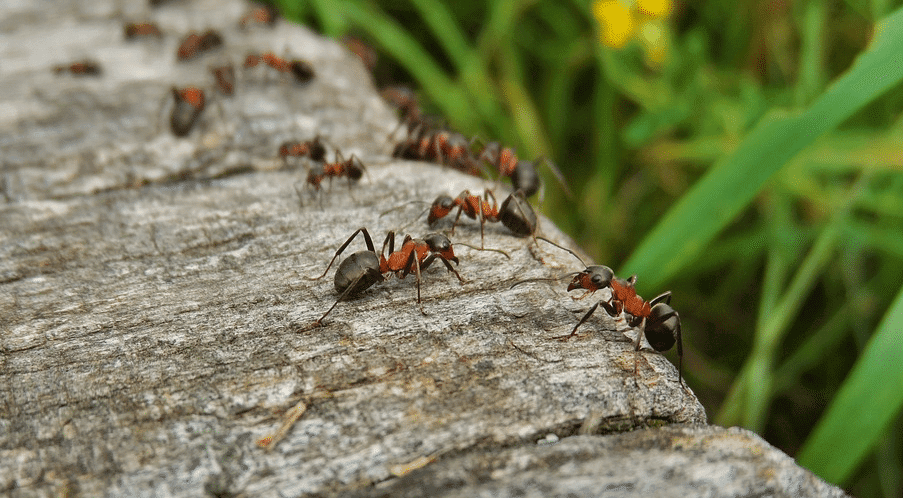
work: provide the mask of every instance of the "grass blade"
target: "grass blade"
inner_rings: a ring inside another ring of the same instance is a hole
[[[657,288],[673,277],[690,262],[701,255],[711,240],[741,212],[779,169],[817,138],[840,124],[863,107],[903,81],[903,9],[898,9],[876,26],[875,37],[868,49],[859,56],[850,70],[838,79],[802,114],[792,116],[771,111],[748,135],[733,153],[713,167],[662,219],[618,273],[644,275],[639,282],[641,293]]]
[[[900,339],[900,332],[903,328],[903,288],[889,310],[828,409],[814,429],[798,456],[799,463],[808,468],[828,481],[839,484],[845,481],[882,436],[884,431],[903,407],[903,392],[900,388],[903,383],[903,343]]]

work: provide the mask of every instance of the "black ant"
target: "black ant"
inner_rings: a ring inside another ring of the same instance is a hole
[[[339,265],[334,278],[334,285],[339,297],[330,309],[314,322],[314,326],[320,326],[322,322],[338,303],[348,297],[362,292],[378,282],[384,281],[390,273],[403,279],[412,272],[417,276],[417,302],[422,314],[426,314],[422,307],[420,287],[421,272],[429,267],[438,258],[459,280],[463,285],[465,281],[449,262],[460,263],[447,236],[435,233],[429,234],[422,239],[413,239],[410,235],[406,235],[399,250],[394,251],[395,231],[390,231],[385,239],[381,252],[377,255],[373,242],[367,229],[363,227],[355,231],[338,249],[323,274],[310,280],[318,280],[324,276],[338,257],[359,233],[363,233],[367,250],[356,252],[342,261]],[[388,244],[388,256],[384,255]]]
[[[255,67],[260,64],[264,64],[281,73],[291,74],[298,83],[306,83],[313,79],[315,75],[312,65],[309,62],[297,59],[290,61],[277,56],[271,52],[260,54],[249,54],[246,58],[244,64],[245,69]]]
[[[53,68],[53,71],[57,74],[67,73],[78,76],[100,76],[102,72],[100,64],[90,60],[84,60],[84,61],[68,64],[58,65]]]
[[[153,37],[160,38],[163,36],[161,31],[156,24],[149,22],[143,22],[139,23],[128,23],[123,26],[125,40],[132,40],[145,37]]]
[[[583,289],[587,291],[582,298],[604,288],[610,289],[611,297],[607,300],[601,300],[589,309],[568,335],[560,336],[555,339],[566,341],[576,335],[578,328],[590,318],[600,304],[610,316],[615,318],[624,313],[627,325],[638,330],[634,344],[634,348],[638,356],[644,335],[654,350],[661,352],[667,351],[677,344],[679,382],[682,386],[682,359],[683,355],[680,316],[670,305],[671,291],[667,291],[647,302],[637,294],[635,288],[636,274],[625,280],[616,276],[610,267],[599,265],[586,266],[576,253],[542,237],[538,238],[572,254],[585,266],[584,270],[576,273],[566,290]],[[635,362],[635,374],[637,373],[638,357]]]
[[[275,6],[267,4],[268,5],[255,5],[239,21],[239,26],[241,29],[245,29],[250,25],[259,25],[271,27],[274,26],[277,21],[279,16],[277,8]]]
[[[508,196],[503,202],[500,209],[491,190],[486,189],[483,197],[472,195],[468,190],[462,191],[456,199],[446,195],[441,195],[434,201],[429,210],[427,221],[431,226],[440,219],[448,215],[456,207],[458,211],[452,226],[452,234],[463,212],[470,218],[480,220],[481,236],[481,248],[484,248],[484,223],[489,222],[500,222],[511,231],[517,235],[526,236],[534,234],[537,223],[536,214],[521,192],[516,192]]]
[[[278,152],[279,157],[286,161],[288,157],[307,157],[316,162],[324,162],[326,155],[326,149],[320,139],[319,134],[312,139],[304,142],[296,141],[287,141],[280,145]]]
[[[177,137],[183,137],[189,134],[206,106],[205,92],[201,89],[196,87],[184,87],[182,88],[172,87],[171,90],[174,101],[174,105],[170,117],[170,125],[172,133]]]
[[[234,94],[235,81],[236,81],[234,66],[231,64],[221,66],[213,67],[210,70],[214,77],[216,88],[225,95],[230,96]]]
[[[223,40],[221,35],[215,30],[209,30],[201,34],[192,32],[185,36],[177,50],[177,59],[180,61],[186,61],[194,58],[205,52],[223,45]]]

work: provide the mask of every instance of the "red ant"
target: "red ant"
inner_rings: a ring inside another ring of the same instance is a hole
[[[427,221],[431,226],[440,219],[448,215],[457,206],[458,211],[452,226],[452,234],[463,212],[470,218],[480,220],[481,236],[481,248],[484,248],[484,223],[489,222],[500,222],[511,231],[517,235],[526,236],[534,234],[537,223],[536,214],[521,192],[516,192],[508,196],[503,202],[500,209],[491,190],[486,189],[483,198],[473,195],[467,190],[460,193],[458,197],[454,199],[447,195],[441,195],[434,201],[429,210]]]
[[[210,69],[214,77],[216,87],[222,94],[230,96],[234,94],[235,81],[235,73],[234,66],[231,64],[215,67]]]
[[[538,238],[570,253],[586,266],[583,271],[576,273],[567,289],[568,292],[575,289],[583,289],[587,291],[582,298],[604,288],[610,289],[611,297],[607,300],[601,300],[589,309],[569,334],[555,338],[565,341],[576,335],[578,328],[590,318],[600,304],[610,316],[615,318],[624,313],[627,325],[638,330],[634,345],[637,356],[635,362],[635,375],[636,375],[640,348],[644,336],[655,351],[662,352],[670,350],[677,342],[679,384],[683,385],[682,378],[682,347],[681,324],[679,315],[670,305],[671,291],[667,291],[647,302],[637,294],[635,288],[636,274],[625,280],[615,276],[610,267],[599,265],[587,266],[574,252],[542,237]]]
[[[312,186],[318,191],[323,178],[329,178],[346,176],[349,180],[349,189],[352,182],[360,179],[366,170],[364,164],[353,154],[345,161],[340,152],[336,152],[335,162],[325,162],[311,168],[308,174],[307,183]]]
[[[141,23],[128,23],[124,25],[124,37],[128,40],[133,40],[142,37],[153,37],[162,38],[162,32],[156,24],[149,22],[143,22]]]
[[[57,74],[69,73],[78,76],[100,76],[102,72],[101,66],[96,62],[88,60],[69,64],[58,65],[53,68],[53,71]]]
[[[250,24],[263,25],[270,27],[274,26],[278,19],[279,14],[275,6],[271,5],[254,5],[248,13],[241,18],[239,22],[239,27],[242,29],[246,29]]]
[[[542,156],[533,161],[520,160],[513,148],[501,146],[498,142],[489,142],[482,149],[478,155],[477,160],[482,161],[484,160],[498,171],[499,175],[503,177],[510,177],[515,190],[522,190],[527,197],[531,197],[543,187],[536,169],[537,165],[544,163],[552,172],[563,188],[566,194],[571,198],[572,195],[562,173],[552,161]]]
[[[186,61],[196,57],[206,51],[219,47],[223,45],[223,40],[220,34],[214,30],[208,30],[202,34],[190,33],[184,38],[177,51],[177,59],[180,61]]]
[[[200,116],[206,105],[205,93],[202,89],[195,87],[184,87],[182,88],[172,87],[171,90],[174,101],[174,105],[170,117],[170,125],[172,133],[177,137],[183,137],[189,134]]]
[[[450,272],[454,273],[461,283],[466,282],[449,262],[460,263],[447,236],[435,233],[429,234],[422,239],[413,239],[410,235],[406,235],[399,250],[394,251],[395,231],[390,231],[385,240],[381,251],[378,256],[368,230],[363,227],[355,231],[336,252],[323,274],[310,280],[318,280],[324,276],[338,257],[359,233],[363,233],[367,250],[354,253],[340,263],[335,275],[334,282],[335,289],[340,295],[331,308],[314,322],[314,326],[320,326],[322,322],[338,303],[348,297],[362,292],[378,282],[384,281],[388,274],[394,274],[402,279],[412,272],[417,276],[417,301],[422,314],[426,314],[422,306],[420,286],[421,272],[426,269],[438,258]],[[388,256],[385,256],[385,249],[388,244]]]
[[[285,162],[288,157],[307,157],[316,162],[325,162],[326,150],[320,139],[319,134],[313,139],[304,142],[296,141],[286,141],[279,147],[278,154]]]
[[[260,54],[249,54],[246,58],[244,64],[244,68],[248,68],[255,67],[261,63],[266,65],[281,73],[291,74],[298,83],[306,83],[313,79],[315,73],[311,64],[305,61],[297,59],[289,61],[277,56],[271,52]]]

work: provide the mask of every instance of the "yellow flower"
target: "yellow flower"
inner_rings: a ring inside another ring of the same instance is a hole
[[[657,19],[668,17],[673,9],[673,2],[670,0],[637,0],[636,4],[640,12],[652,18]]]
[[[592,7],[592,11],[599,24],[599,35],[601,44],[619,50],[635,38],[643,47],[647,63],[654,67],[660,67],[666,58],[669,48],[669,32],[664,21],[673,11],[673,0],[596,0]]]
[[[599,0],[593,6],[593,13],[600,25],[600,34],[601,42],[605,45],[616,49],[621,48],[631,39],[636,28],[636,24],[632,10],[626,5],[617,0]]]

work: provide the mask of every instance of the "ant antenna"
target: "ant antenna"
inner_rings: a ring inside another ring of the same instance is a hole
[[[454,244],[455,246],[462,245],[475,250],[482,251],[488,251],[497,252],[502,254],[506,256],[506,258],[510,259],[510,255],[506,252],[500,249],[488,248],[482,248],[471,245],[466,243],[460,242],[455,242]]]
[[[413,200],[402,204],[389,209],[380,213],[379,218],[380,218],[392,212],[399,210],[408,205],[413,204],[419,204],[423,205],[430,204],[429,202],[417,200]],[[421,216],[429,211],[429,209],[422,212],[418,216],[414,221],[416,221]]]
[[[550,244],[569,253],[579,260],[584,267],[588,267],[583,260],[573,251],[554,242],[548,239],[541,236],[537,236],[536,239],[545,241],[545,242]]]
[[[535,282],[546,281],[557,281],[572,277],[580,273],[581,272],[572,272],[556,277],[541,278],[543,277],[521,280],[516,282],[509,287],[509,290],[517,286],[522,284]]]

